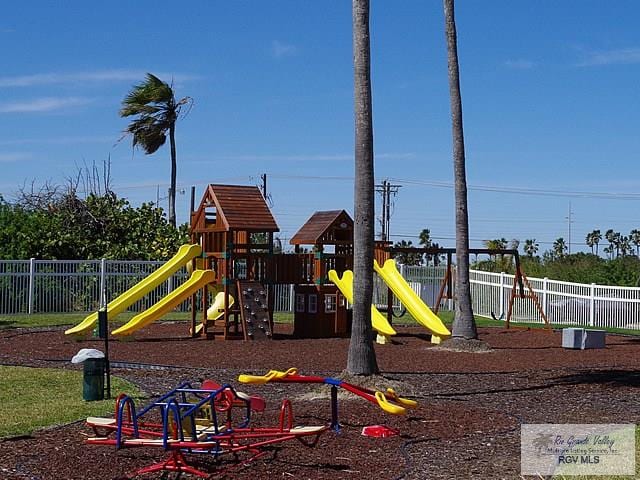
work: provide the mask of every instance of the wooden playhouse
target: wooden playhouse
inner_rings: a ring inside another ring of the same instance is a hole
[[[347,310],[346,301],[335,285],[328,281],[327,274],[331,268],[340,273],[352,268],[353,254],[353,221],[347,212],[343,210],[315,212],[291,239],[289,243],[295,246],[295,256],[302,258],[312,256],[313,260],[306,263],[305,279],[296,283],[294,289],[294,332],[296,336],[308,338],[346,336],[350,333],[351,323],[350,310]]]

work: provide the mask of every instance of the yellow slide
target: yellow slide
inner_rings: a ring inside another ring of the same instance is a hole
[[[215,295],[214,302],[207,310],[207,320],[217,320],[220,316],[224,314],[224,291],[220,291]],[[234,305],[235,301],[232,295],[228,295],[228,306],[230,307]]]
[[[437,315],[434,314],[431,310],[411,288],[397,270],[395,260],[389,258],[381,268],[375,260],[374,265],[375,270],[378,274],[392,290],[395,296],[399,299],[416,321],[429,330],[432,334],[432,343],[439,343],[442,339],[451,335],[450,332]]]
[[[155,271],[144,279],[123,293],[107,305],[108,317],[109,321],[114,318],[134,303],[142,298],[167,279],[183,266],[195,257],[201,255],[202,251],[200,245],[182,245],[176,255]],[[80,334],[91,330],[97,321],[97,311],[88,316],[79,324],[65,331],[65,334]]]
[[[215,296],[213,304],[207,309],[207,319],[212,321],[216,320],[221,317],[224,313],[224,291],[218,291]],[[229,295],[228,306],[230,307],[234,305],[235,301],[233,296]],[[202,323],[196,325],[196,334],[200,334],[203,327]],[[214,289],[213,287],[208,288],[210,291]]]
[[[328,273],[329,280],[335,284],[349,302],[353,304],[353,272],[350,270],[346,270],[343,274],[342,278],[340,278],[335,270],[330,270]],[[379,333],[385,336],[396,335],[396,332],[388,322],[386,318],[380,313],[374,305],[371,306],[372,327]]]
[[[113,335],[128,335],[160,318],[174,309],[174,308],[187,299],[194,293],[208,284],[215,281],[215,273],[211,270],[196,270],[188,280],[151,307],[135,316],[127,323],[112,332]]]

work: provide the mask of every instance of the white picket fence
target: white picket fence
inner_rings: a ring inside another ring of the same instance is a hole
[[[17,314],[82,312],[95,310],[100,304],[100,293],[106,289],[107,299],[112,299],[139,281],[160,266],[164,262],[96,260],[65,261],[35,260],[0,261],[0,315]],[[573,324],[595,327],[610,327],[632,329],[640,329],[640,288],[606,286],[555,281],[547,279],[528,278],[549,321],[554,325]],[[504,273],[491,273],[471,270],[470,275],[474,313],[480,316],[502,318],[506,315],[514,277]],[[446,268],[442,267],[400,265],[400,271],[411,287],[429,306],[434,306]],[[131,311],[141,311],[158,301],[187,278],[186,270],[182,269],[132,307]],[[539,323],[543,322],[532,300],[516,298],[511,321],[518,322]],[[275,312],[293,312],[293,285],[275,285]],[[374,291],[374,303],[386,307],[387,289],[382,282],[376,281]],[[452,300],[443,300],[440,306],[441,311],[453,309]],[[178,308],[186,311],[189,307],[189,302],[185,302]],[[396,299],[394,307],[401,308]]]

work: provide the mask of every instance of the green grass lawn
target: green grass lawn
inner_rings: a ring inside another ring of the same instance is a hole
[[[82,372],[57,369],[0,366],[0,437],[28,434],[39,428],[67,423],[91,416],[100,416],[110,414],[114,407],[114,399],[100,401],[86,402],[82,399]],[[125,392],[135,397],[141,396],[139,391],[134,385],[112,376],[111,390],[114,397],[121,392]]]

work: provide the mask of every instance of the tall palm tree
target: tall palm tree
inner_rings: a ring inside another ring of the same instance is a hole
[[[620,232],[614,232],[612,236],[612,242],[616,252],[616,258],[620,256],[620,251],[622,244],[622,236]]]
[[[597,257],[599,253],[598,251],[600,239],[601,241],[603,237],[601,231],[598,229],[594,229],[592,233],[593,238],[592,240],[595,246],[595,254]]]
[[[623,257],[629,255],[633,250],[631,246],[631,244],[630,237],[621,235],[619,238],[619,249],[620,253]]]
[[[174,227],[176,223],[175,204],[177,162],[176,157],[175,126],[184,106],[188,108],[194,103],[191,97],[185,97],[176,102],[176,100],[172,86],[148,72],[144,81],[134,87],[123,100],[120,112],[121,117],[135,117],[126,129],[126,133],[132,135],[133,147],[141,147],[146,154],[152,154],[165,144],[168,132],[170,144],[171,168],[171,176],[169,194],[169,211],[168,220]]]
[[[525,253],[528,257],[533,258],[538,251],[539,247],[539,245],[536,241],[536,239],[526,239],[524,243],[524,245],[523,249]]]
[[[472,309],[470,289],[469,270],[469,238],[467,192],[464,142],[462,108],[457,47],[457,37],[455,21],[454,0],[443,0],[448,60],[448,70],[452,127],[455,196],[456,252],[456,291],[457,297],[456,308],[452,330],[452,336],[467,339],[476,339],[478,335]]]
[[[352,0],[354,78],[355,148],[354,223],[354,293],[352,329],[348,353],[347,370],[350,374],[369,375],[379,372],[372,338],[371,315],[371,305],[373,285],[374,207],[374,178],[372,101],[370,63],[369,0]]]
[[[608,251],[610,260],[613,256],[614,248],[614,244],[615,234],[613,229],[608,229],[605,233],[604,238],[609,242],[609,246]]]
[[[565,256],[568,250],[568,248],[565,240],[561,237],[559,237],[554,241],[553,246],[553,252],[556,258],[561,258]]]
[[[591,249],[591,253],[594,254],[594,249],[595,243],[594,239],[593,232],[586,234],[585,241],[586,245],[590,247]]]
[[[632,229],[630,232],[630,240],[633,245],[635,245],[636,249],[636,256],[640,256],[640,230],[636,229]]]

